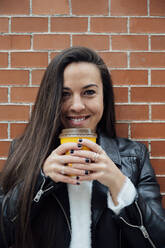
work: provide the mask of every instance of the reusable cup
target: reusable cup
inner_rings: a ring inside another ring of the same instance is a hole
[[[67,129],[63,129],[60,135],[59,136],[61,145],[62,144],[70,142],[73,142],[78,143],[79,139],[88,139],[96,143],[97,134],[89,128],[69,128]],[[85,146],[84,146],[80,149],[85,150],[89,150],[89,148]],[[68,166],[72,166],[73,165],[69,163]],[[68,152],[65,154],[69,154],[69,150]],[[71,175],[69,176],[73,176],[75,175]]]
[[[89,128],[69,128],[67,129],[63,129],[60,135],[59,136],[61,144],[67,143],[70,142],[76,142],[76,144],[79,140],[80,139],[88,139],[96,143],[97,134]],[[86,150],[90,150],[87,147],[83,146],[82,149]]]

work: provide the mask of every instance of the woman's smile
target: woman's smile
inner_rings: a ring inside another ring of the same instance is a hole
[[[90,115],[86,115],[88,116],[67,116],[66,118],[68,122],[69,124],[70,122],[70,126],[76,126],[74,127],[79,126],[80,126],[80,127],[85,125],[85,121],[90,118]]]

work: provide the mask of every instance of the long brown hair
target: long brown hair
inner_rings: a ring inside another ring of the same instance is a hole
[[[18,226],[16,236],[16,247],[34,247],[29,243],[32,242],[30,235],[31,231],[30,222],[30,212],[34,189],[39,172],[45,160],[54,148],[58,146],[58,136],[62,126],[60,119],[61,104],[63,83],[63,73],[66,66],[73,62],[87,62],[95,64],[100,71],[103,85],[104,101],[104,110],[102,118],[97,127],[99,131],[103,131],[108,137],[116,137],[115,124],[114,99],[111,77],[105,64],[98,54],[90,49],[83,47],[73,47],[65,50],[54,58],[46,70],[40,86],[31,118],[24,132],[20,138],[16,140],[13,152],[8,158],[1,176],[1,184],[4,194],[8,194],[15,186],[21,183],[21,187],[19,197],[19,205]]]

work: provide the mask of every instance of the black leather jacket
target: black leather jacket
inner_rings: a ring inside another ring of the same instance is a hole
[[[107,206],[107,192],[108,188],[97,181],[93,181],[92,200],[92,224],[91,228],[92,244],[92,248],[140,248],[165,248],[165,211],[161,205],[161,198],[158,184],[156,180],[154,172],[150,164],[146,147],[142,144],[122,138],[110,139],[100,134],[99,143],[113,161],[121,170],[124,174],[130,178],[137,190],[137,194],[134,202],[130,205],[122,209],[119,215],[114,214]],[[47,247],[51,248],[69,248],[71,236],[71,226],[68,195],[66,184],[62,183],[55,184],[49,177],[45,177],[41,172],[37,180],[36,190],[32,204],[32,225],[33,231],[36,241],[36,248],[43,248]],[[14,242],[13,237],[17,215],[15,207],[18,193],[20,193],[17,186],[4,203],[4,196],[2,190],[0,196],[0,209],[3,204],[3,214],[5,222],[5,230],[8,243],[8,248]],[[44,234],[50,227],[56,231],[52,232],[53,246],[49,245],[44,238]],[[0,233],[0,247],[4,248],[4,245],[1,232]]]

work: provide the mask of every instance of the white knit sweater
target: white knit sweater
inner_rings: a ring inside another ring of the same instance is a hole
[[[91,229],[90,231],[91,225],[91,204],[92,186],[92,182],[88,182],[86,181],[81,183],[79,186],[75,185],[68,184],[68,190],[70,206],[71,221],[72,231],[72,235],[71,239],[70,248],[91,248]],[[132,203],[134,199],[136,194],[136,190],[134,186],[131,181],[127,178],[124,185],[119,194],[117,199],[119,204],[116,206],[114,205],[111,197],[108,191],[107,200],[107,206],[111,209],[117,214],[121,211],[121,209],[128,205]]]

